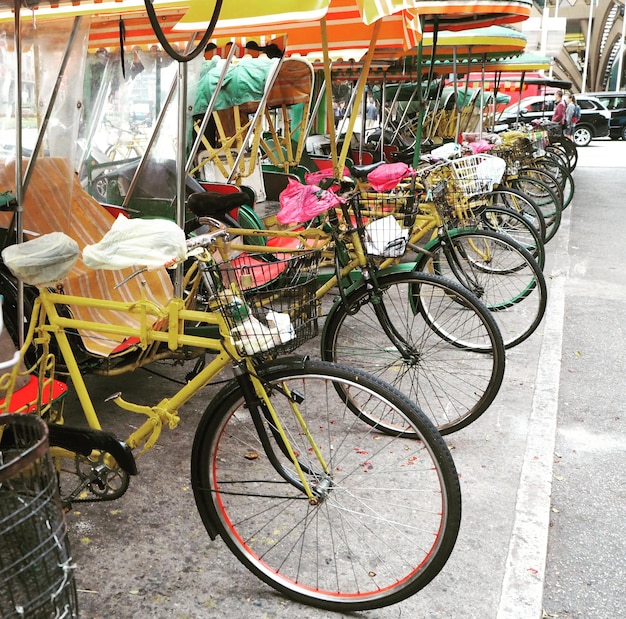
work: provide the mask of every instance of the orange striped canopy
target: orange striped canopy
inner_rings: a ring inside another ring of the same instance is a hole
[[[410,49],[418,43],[421,37],[419,27],[412,14],[402,10],[405,0],[388,0],[378,3],[385,6],[384,11],[376,13],[370,12],[367,17],[360,8],[362,0],[304,0],[288,4],[277,0],[270,0],[262,4],[229,0],[224,0],[218,23],[214,32],[215,38],[242,37],[255,37],[261,34],[272,37],[287,35],[289,54],[304,54],[321,51],[322,47],[320,20],[325,19],[329,51],[349,49],[367,51],[374,35],[374,22],[380,19],[379,32],[376,40],[378,45],[396,49]],[[191,0],[189,10],[176,26],[175,31],[192,31],[201,29],[206,25],[203,20],[209,20],[212,5],[204,0]],[[290,12],[288,5],[295,9]]]

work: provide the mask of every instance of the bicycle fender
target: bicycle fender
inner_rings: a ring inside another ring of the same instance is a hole
[[[278,369],[287,369],[296,368],[301,370],[305,368],[307,362],[310,357],[307,355],[302,355],[292,354],[294,355],[280,356],[275,359],[269,360],[259,364],[255,368],[260,375],[268,371]]]
[[[477,227],[473,226],[467,226],[469,227],[451,229],[447,231],[447,236],[453,238],[463,233],[471,232],[475,232],[479,231]],[[441,244],[441,240],[438,235],[435,238],[431,239],[425,244],[424,249],[425,254],[435,246]]]
[[[377,278],[381,283],[386,276],[398,273],[405,273],[414,271],[417,263],[411,262],[406,263],[398,263],[379,270],[377,274]],[[335,300],[326,317],[322,331],[321,338],[321,342],[325,341],[327,330],[327,325],[330,324],[332,316],[343,306],[343,299],[340,295]],[[367,281],[360,277],[359,280],[347,287],[344,292],[344,297],[348,298],[367,285]]]
[[[60,447],[87,456],[94,450],[100,450],[113,456],[121,468],[129,475],[136,475],[138,471],[133,453],[130,447],[110,433],[99,430],[63,426],[58,424],[48,424],[50,446]]]

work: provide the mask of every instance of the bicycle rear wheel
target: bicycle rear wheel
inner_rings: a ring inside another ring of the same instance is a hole
[[[321,339],[321,359],[359,367],[391,384],[417,403],[442,434],[448,434],[467,426],[485,412],[496,396],[502,383],[505,366],[504,344],[495,320],[485,306],[470,292],[455,282],[435,275],[410,271],[377,273],[378,292],[374,292],[365,285],[353,289],[342,303],[336,304],[327,317]],[[403,419],[379,415],[371,420],[388,432],[407,432]]]
[[[418,270],[440,274],[457,280],[476,295],[492,313],[499,327],[506,348],[511,348],[528,338],[538,327],[546,310],[547,300],[547,287],[544,275],[536,261],[526,249],[509,237],[496,232],[458,229],[450,231],[445,239],[437,238],[426,246],[427,253],[423,254],[415,266]]]
[[[514,211],[523,216],[528,223],[532,225],[540,239],[545,243],[546,235],[547,234],[545,218],[543,213],[530,197],[519,190],[503,186],[501,186],[484,196],[488,206],[493,207],[506,208]]]
[[[528,250],[535,259],[542,270],[545,265],[545,249],[544,244],[532,222],[527,216],[520,213],[509,208],[500,206],[487,206],[480,214],[477,225],[478,229],[492,230],[506,235],[512,238]]]
[[[554,237],[560,226],[562,217],[562,202],[555,191],[560,189],[554,180],[549,186],[542,180],[538,177],[546,178],[548,175],[540,171],[534,173],[532,177],[525,174],[519,176],[511,181],[514,188],[528,197],[539,209],[543,215],[545,224],[546,231],[544,241],[546,243]]]
[[[401,393],[360,371],[323,362],[291,358],[277,361],[259,370],[267,394],[276,411],[309,484],[317,491],[317,501],[311,501],[284,472],[295,475],[293,466],[266,417],[255,423],[236,382],[229,383],[210,403],[199,424],[193,444],[191,468],[194,495],[202,519],[212,538],[219,534],[238,559],[260,579],[296,601],[334,611],[352,611],[377,608],[399,602],[420,590],[438,574],[451,554],[459,529],[461,510],[459,481],[449,450],[429,420]],[[365,410],[388,408],[402,416],[417,438],[384,435],[354,414],[344,398],[346,393]],[[319,459],[292,411],[295,401],[320,453]]]

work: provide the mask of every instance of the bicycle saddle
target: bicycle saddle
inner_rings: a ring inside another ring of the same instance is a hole
[[[187,205],[189,210],[197,217],[221,217],[233,210],[243,205],[252,206],[250,197],[244,191],[239,191],[232,193],[223,193],[207,191],[190,194]]]
[[[352,175],[356,178],[363,180],[366,179],[368,174],[381,165],[385,163],[383,160],[370,164],[364,165],[354,165],[351,170]]]

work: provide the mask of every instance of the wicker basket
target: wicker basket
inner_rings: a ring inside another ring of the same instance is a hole
[[[0,616],[4,618],[61,619],[78,617],[77,595],[66,527],[58,492],[57,475],[48,454],[48,434],[46,424],[36,415],[1,415],[0,423]]]

